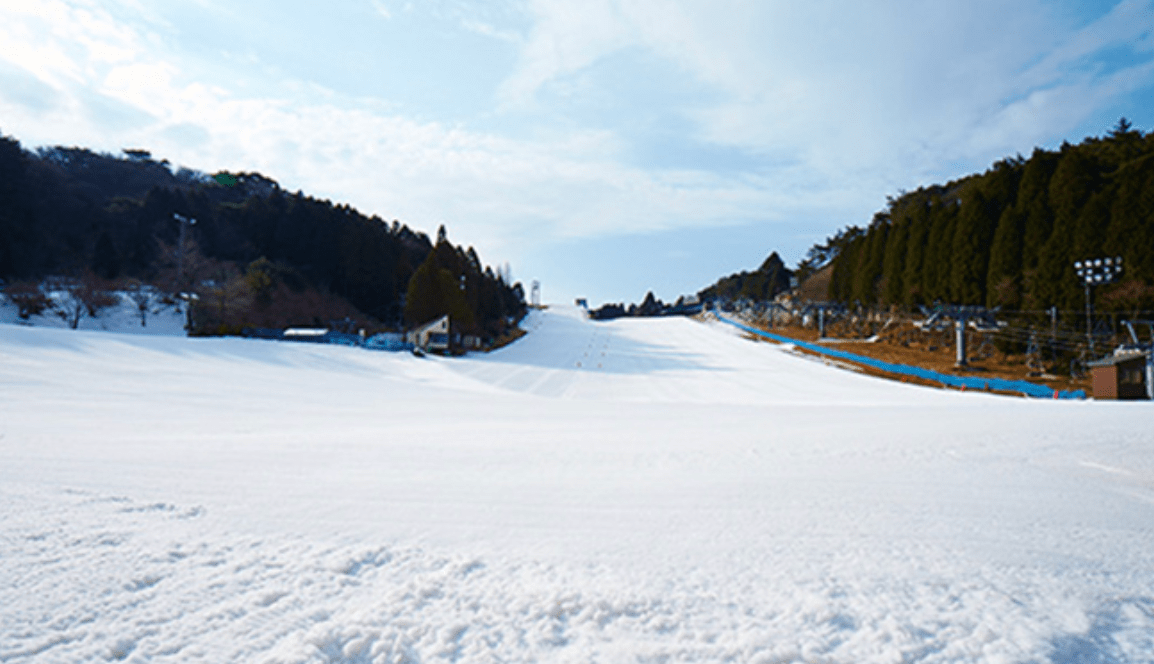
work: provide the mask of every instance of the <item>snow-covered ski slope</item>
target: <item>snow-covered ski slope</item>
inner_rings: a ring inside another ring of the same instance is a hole
[[[1154,409],[1148,404],[1038,401],[919,388],[862,376],[738,337],[731,328],[683,319],[589,321],[557,307],[530,316],[528,337],[491,355],[448,359],[252,340],[163,338],[0,325],[0,663],[29,662],[1154,662]]]

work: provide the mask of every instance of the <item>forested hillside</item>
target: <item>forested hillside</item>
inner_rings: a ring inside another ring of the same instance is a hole
[[[1003,307],[1007,309],[1038,310],[1054,307],[1075,312],[1083,306],[1083,287],[1072,266],[1077,260],[1122,256],[1125,270],[1117,283],[1095,289],[1096,308],[1113,312],[1154,309],[1154,134],[1141,134],[1124,119],[1104,138],[1089,138],[1077,145],[1063,144],[1057,152],[1038,149],[1027,159],[1020,156],[996,162],[987,172],[897,195],[865,228],[850,227],[812,249],[798,271],[804,274],[833,260],[832,298],[869,305],[916,305],[936,302]]]
[[[351,207],[282,190],[276,182],[257,173],[218,173],[213,176],[154,160],[146,150],[126,150],[124,157],[95,153],[86,149],[56,147],[27,152],[12,138],[0,137],[0,277],[10,288],[25,289],[49,276],[112,283],[152,283],[168,293],[195,292],[198,298],[194,321],[200,333],[234,332],[245,326],[324,325],[337,318],[375,327],[399,327],[407,313],[411,323],[452,311],[459,332],[496,336],[525,310],[521,289],[482,264],[475,250],[451,246],[442,227],[438,243],[398,222],[365,216]],[[455,287],[452,293],[410,286],[414,273],[435,254],[435,265],[425,270]],[[405,301],[415,292],[419,301]]]

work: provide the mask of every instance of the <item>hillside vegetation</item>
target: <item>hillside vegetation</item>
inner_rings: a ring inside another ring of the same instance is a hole
[[[345,205],[285,191],[274,181],[257,173],[218,173],[214,176],[154,160],[146,150],[125,150],[123,157],[96,153],[83,148],[50,147],[28,152],[15,139],[0,136],[0,278],[11,292],[26,298],[46,277],[62,277],[88,291],[153,284],[168,293],[195,293],[193,333],[234,333],[247,326],[334,325],[387,328],[452,313],[457,332],[497,337],[525,312],[521,287],[483,265],[475,250],[451,245],[442,226],[436,242],[396,221],[388,222]]]
[[[1125,269],[1119,282],[1095,290],[1097,309],[1122,312],[1154,309],[1154,134],[1141,134],[1124,119],[1104,138],[1088,138],[1078,145],[1064,144],[1056,151],[1036,149],[1029,158],[1019,156],[998,161],[989,170],[940,185],[926,186],[891,199],[866,228],[852,226],[813,248],[798,270],[804,275],[832,261],[831,298],[841,301],[884,306],[911,306],[937,302],[1028,310],[1057,309],[1074,313],[1083,307],[1083,287],[1072,266],[1078,260],[1122,256]]]

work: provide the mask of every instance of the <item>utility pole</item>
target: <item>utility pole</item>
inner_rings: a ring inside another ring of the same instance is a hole
[[[1095,355],[1092,324],[1092,297],[1091,290],[1092,286],[1109,284],[1114,282],[1122,273],[1122,257],[1118,256],[1112,259],[1108,257],[1075,262],[1074,267],[1079,277],[1083,279],[1084,285],[1086,314],[1087,338],[1091,356]]]

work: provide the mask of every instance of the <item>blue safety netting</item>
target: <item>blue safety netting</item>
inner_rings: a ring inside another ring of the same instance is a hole
[[[1020,393],[1027,396],[1043,398],[1076,399],[1086,399],[1086,393],[1082,390],[1064,390],[1056,391],[1046,386],[1032,383],[1026,381],[951,375],[913,366],[891,363],[767,332],[726,318],[716,313],[719,320],[756,335],[832,357],[851,361],[895,374],[911,376],[935,382],[952,387],[979,390],[991,390]]]

